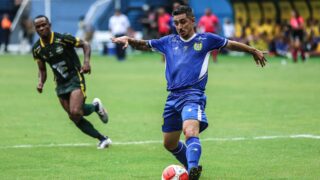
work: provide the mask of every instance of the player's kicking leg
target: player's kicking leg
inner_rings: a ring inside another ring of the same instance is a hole
[[[179,162],[184,165],[185,168],[188,169],[188,164],[186,156],[186,147],[184,143],[180,141],[179,142],[180,136],[180,135],[182,131],[176,131],[172,132],[164,132],[163,135],[164,142],[163,143],[165,148],[174,155]]]
[[[88,116],[94,112],[96,112],[98,115],[101,121],[106,124],[108,121],[108,116],[107,112],[102,103],[100,99],[95,97],[92,103],[93,104],[83,104],[83,114],[84,116]]]
[[[108,116],[107,112],[102,103],[100,99],[98,98],[94,98],[94,99],[92,103],[95,107],[95,111],[98,115],[100,119],[103,123],[107,123],[108,121]]]
[[[107,147],[111,144],[111,140],[106,136],[104,136],[97,131],[90,122],[86,120],[83,116],[83,108],[84,96],[81,90],[80,89],[76,89],[70,93],[70,97],[68,99],[60,98],[60,101],[65,110],[69,113],[69,117],[82,132],[90,136],[99,140],[100,142],[98,145],[98,149],[102,149]]]

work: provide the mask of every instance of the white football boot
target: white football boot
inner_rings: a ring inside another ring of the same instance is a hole
[[[98,98],[94,98],[92,103],[94,106],[98,106],[98,110],[96,112],[99,116],[100,120],[104,123],[107,123],[108,121],[108,115],[106,109],[104,108],[102,103],[100,99]]]
[[[112,143],[112,142],[110,138],[106,136],[106,139],[103,140],[99,142],[98,146],[97,144],[97,149],[104,149],[109,147]]]

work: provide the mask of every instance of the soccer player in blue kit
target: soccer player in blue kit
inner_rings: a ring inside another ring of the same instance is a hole
[[[160,52],[165,55],[166,68],[167,90],[170,92],[167,98],[163,114],[164,122],[162,127],[164,142],[164,147],[176,157],[188,170],[190,180],[198,180],[201,174],[202,168],[199,164],[201,153],[201,144],[199,138],[199,134],[208,127],[208,123],[205,111],[206,102],[205,89],[208,77],[208,65],[210,52],[216,49],[227,48],[231,50],[251,53],[257,65],[265,66],[266,61],[264,53],[254,48],[241,43],[235,42],[211,33],[196,33],[194,29],[195,18],[191,8],[187,6],[181,6],[173,11],[174,24],[179,35],[171,35],[165,36],[159,39],[148,40],[138,40],[125,36],[111,39],[113,43],[124,44],[124,49],[129,45],[136,49],[148,51],[152,50]],[[185,143],[179,141],[182,131],[185,137]]]

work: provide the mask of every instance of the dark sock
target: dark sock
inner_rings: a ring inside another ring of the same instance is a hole
[[[201,145],[198,137],[190,137],[186,142],[187,147],[186,152],[187,159],[188,163],[188,172],[190,172],[190,169],[193,167],[198,167],[199,160],[201,155]]]
[[[84,116],[88,116],[96,110],[96,106],[95,106],[92,104],[83,104],[83,114]]]
[[[83,118],[77,123],[75,123],[78,128],[84,133],[94,138],[96,138],[100,140],[100,141],[105,139],[105,137],[98,132],[93,126],[90,122]]]
[[[293,62],[297,62],[297,60],[298,50],[294,49],[293,51],[292,49],[292,54]]]
[[[186,148],[185,144],[179,141],[178,145],[175,149],[170,151],[176,158],[178,161],[184,165],[187,170],[188,168],[188,164],[186,154]]]
[[[303,48],[300,49],[301,55],[301,57],[304,62],[306,58],[305,56],[305,52]]]

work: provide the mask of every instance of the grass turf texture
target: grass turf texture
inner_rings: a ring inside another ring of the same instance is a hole
[[[81,133],[73,124],[62,109],[55,94],[51,69],[47,66],[49,75],[43,94],[39,95],[36,91],[37,79],[37,66],[30,55],[19,56],[1,55],[0,60],[1,69],[0,74],[0,179],[145,179],[160,179],[162,170],[168,165],[179,163],[162,147],[161,143],[137,145],[115,145],[108,149],[100,151],[94,146],[64,147],[10,148],[3,148],[24,144],[37,145],[77,143],[96,143],[96,141]],[[312,59],[306,63],[281,65],[279,58],[270,58],[267,68],[257,68],[249,56],[239,57],[219,56],[219,64],[209,63],[209,80],[207,86],[207,106],[206,111],[210,124],[208,129],[201,134],[201,138],[221,138],[289,135],[294,134],[309,134],[320,135],[320,79],[320,59]],[[130,55],[126,62],[118,62],[112,57],[92,56],[92,74],[86,76],[87,86],[87,102],[91,102],[94,97],[100,97],[110,112],[110,123],[103,125],[95,114],[88,117],[98,130],[111,137],[114,142],[129,142],[134,141],[161,140],[162,112],[167,93],[165,89],[164,66],[159,55],[152,54]],[[318,179],[320,175],[320,139],[282,139],[231,141],[208,141],[202,142],[203,151],[201,160],[204,170],[201,179]]]

